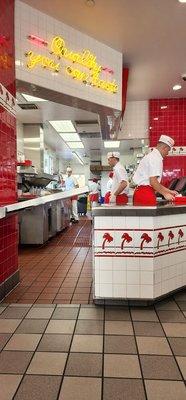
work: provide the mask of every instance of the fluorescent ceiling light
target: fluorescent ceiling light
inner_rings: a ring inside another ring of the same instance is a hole
[[[31,102],[40,102],[42,101],[43,102],[48,100],[44,99],[30,95],[22,93],[21,95],[25,98],[26,101]]]
[[[84,162],[83,161],[76,152],[73,152],[73,154],[77,159],[80,163],[82,165],[84,165]]]
[[[120,144],[120,141],[104,141],[104,147],[107,148],[119,148]]]
[[[70,121],[72,120],[61,120],[57,121],[49,121],[49,122],[58,133],[69,133],[76,132],[76,130],[72,122]]]
[[[22,140],[26,143],[40,143],[40,138],[34,138],[28,137],[30,138],[25,138]]]
[[[39,151],[40,151],[40,148],[34,147],[26,147],[24,146],[25,151],[26,150]]]
[[[64,141],[68,142],[81,141],[80,137],[79,136],[77,133],[59,133],[59,134]]]
[[[84,146],[82,142],[67,142],[68,146],[72,149],[79,149],[84,148]]]
[[[179,90],[180,90],[182,86],[178,84],[173,86],[173,90],[176,90],[174,91]]]

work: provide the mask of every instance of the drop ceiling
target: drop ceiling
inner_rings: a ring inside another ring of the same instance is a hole
[[[125,65],[129,66],[130,70],[128,89],[127,100],[145,100],[150,98],[181,97],[186,97],[186,83],[181,80],[181,74],[186,72],[185,40],[186,36],[186,4],[179,3],[178,0],[95,0],[95,6],[89,8],[84,0],[44,0],[24,0],[25,3],[59,20],[123,53]],[[180,82],[184,84],[179,92],[172,92],[172,86]]]

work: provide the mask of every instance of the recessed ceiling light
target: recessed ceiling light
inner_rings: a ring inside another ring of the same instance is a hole
[[[181,3],[186,3],[186,0],[177,0]]]
[[[49,122],[58,133],[66,132],[67,133],[76,132],[76,130],[71,120],[58,120],[56,121],[49,121]]]
[[[67,142],[67,145],[72,149],[79,149],[84,148],[84,146],[82,142]]]
[[[69,142],[81,141],[81,139],[80,139],[78,134],[76,133],[59,133],[59,134],[64,141]]]
[[[178,84],[173,86],[173,90],[176,90],[174,91],[179,90],[183,87],[182,86]]]
[[[167,109],[169,107],[165,105],[164,105],[159,108],[163,109]]]
[[[36,102],[46,101],[48,100],[37,97],[29,95],[23,93],[21,94],[25,99],[26,101],[31,102],[35,101]]]
[[[104,141],[104,147],[107,148],[119,148],[120,144],[120,141]]]

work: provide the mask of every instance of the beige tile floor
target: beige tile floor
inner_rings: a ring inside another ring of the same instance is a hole
[[[185,386],[186,368],[186,291],[181,292],[150,307],[124,307],[94,306],[92,302],[91,273],[90,222],[82,220],[79,225],[74,226],[64,234],[60,235],[47,245],[40,248],[22,249],[20,254],[21,284],[0,305],[0,400],[186,400],[186,390]]]

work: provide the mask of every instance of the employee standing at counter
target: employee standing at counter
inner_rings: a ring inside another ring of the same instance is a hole
[[[65,191],[72,190],[79,187],[78,183],[75,177],[72,177],[72,171],[71,167],[67,167],[66,174],[67,172],[67,177],[65,181]],[[78,212],[77,203],[78,196],[72,196],[71,199],[71,221],[75,223],[77,223],[79,220]]]
[[[109,199],[109,203],[113,204],[122,205],[127,204],[128,200],[129,185],[127,173],[124,167],[120,162],[120,153],[118,152],[109,152],[107,155],[108,163],[113,169],[113,177],[110,196]]]
[[[161,193],[166,200],[172,201],[177,193],[177,192],[169,189],[164,186],[160,183],[162,178],[163,170],[163,158],[167,156],[172,146],[174,146],[174,140],[170,137],[162,134],[156,148],[151,152],[143,157],[143,158],[140,162],[138,167],[135,173],[134,172],[133,180],[137,187],[134,192],[133,204],[140,206],[140,205],[155,206],[157,203],[155,192]]]

